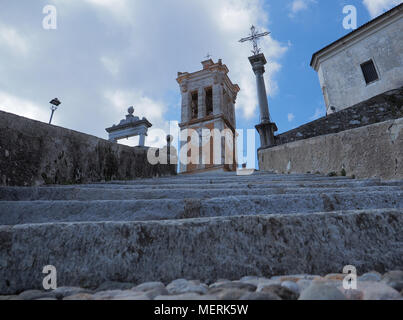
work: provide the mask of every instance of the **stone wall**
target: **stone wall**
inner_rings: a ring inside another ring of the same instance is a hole
[[[385,121],[403,117],[403,87],[395,90],[389,91],[363,102],[351,107],[306,124],[292,130],[276,136],[276,144],[280,145],[291,142],[328,134],[341,132],[347,130]]]
[[[403,118],[400,118],[345,131],[293,142],[266,149],[259,150],[258,154],[260,170],[275,171],[279,173],[314,173],[319,172],[323,174],[333,173],[344,174],[361,178],[377,177],[388,180],[403,179]]]
[[[113,143],[90,135],[59,127],[0,111],[0,185],[27,186],[49,184],[75,184],[111,180],[121,180],[134,179],[140,177],[151,177],[176,174],[176,165],[150,165],[147,159],[148,148],[130,147]]]

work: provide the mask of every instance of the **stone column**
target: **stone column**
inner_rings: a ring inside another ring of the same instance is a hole
[[[222,112],[223,91],[222,85],[219,83],[213,85],[213,114],[216,115],[221,114]]]
[[[275,144],[274,132],[278,130],[276,124],[271,122],[270,117],[268,102],[265,84],[263,75],[265,71],[265,67],[263,66],[267,64],[264,54],[259,54],[249,57],[249,60],[251,64],[256,77],[258,99],[260,112],[261,123],[255,127],[259,133],[261,142],[261,148],[264,148],[272,146]]]
[[[228,117],[229,121],[233,127],[234,128],[236,128],[235,113],[234,115],[235,109],[235,103],[233,97],[230,101],[229,105],[227,119]]]
[[[206,114],[205,97],[205,91],[203,87],[200,87],[198,90],[198,117],[199,119],[204,118]]]
[[[146,134],[145,133],[141,133],[140,135],[139,142],[139,146],[140,146],[144,147],[145,145],[145,138]]]
[[[182,101],[181,114],[181,118],[182,122],[186,122],[190,120],[190,103],[189,92],[187,91],[183,92],[182,90]]]
[[[270,122],[270,117],[265,83],[263,75],[265,71],[264,65],[268,63],[267,62],[263,54],[259,54],[248,58],[251,64],[256,77],[257,89],[261,120],[261,123]]]

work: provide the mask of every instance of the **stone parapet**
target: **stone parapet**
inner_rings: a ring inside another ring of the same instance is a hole
[[[261,170],[283,173],[305,173],[309,172],[327,174],[331,173],[343,174],[360,178],[367,178],[376,177],[389,180],[398,179],[403,179],[403,118],[386,121],[379,123],[340,132],[318,136],[308,139],[292,142],[261,150],[258,151],[259,165]]]
[[[387,92],[348,108],[311,122],[289,131],[280,134],[275,137],[276,145],[280,145],[295,141],[307,139],[318,136],[335,133],[389,120],[397,119],[403,117],[403,86],[401,88]]]
[[[130,147],[113,143],[96,137],[68,129],[47,124],[8,113],[0,111],[0,185],[23,186],[28,186],[48,184],[72,184],[102,181],[115,179],[122,180],[176,174],[176,165],[151,165],[147,159],[148,148],[142,147]]]

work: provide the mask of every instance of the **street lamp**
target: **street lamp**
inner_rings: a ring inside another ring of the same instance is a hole
[[[50,119],[49,124],[51,124],[54,112],[56,111],[58,107],[61,103],[58,98],[56,98],[50,101],[51,107],[51,115]]]

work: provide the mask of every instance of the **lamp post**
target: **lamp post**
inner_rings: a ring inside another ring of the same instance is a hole
[[[58,98],[56,98],[50,101],[51,107],[51,116],[49,122],[49,124],[51,124],[54,113],[58,108],[58,107],[61,103]]]

